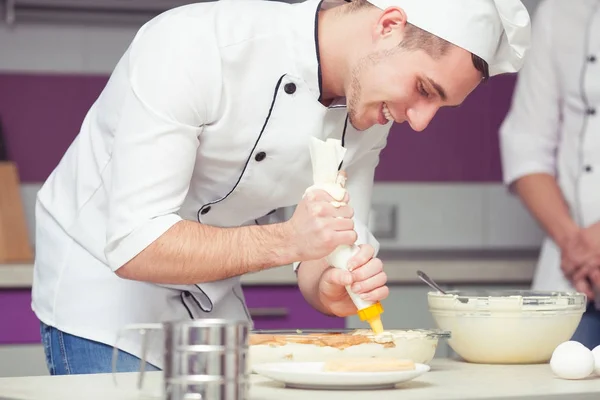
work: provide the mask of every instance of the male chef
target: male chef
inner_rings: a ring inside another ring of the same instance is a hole
[[[533,289],[559,291],[577,291],[587,294],[589,303],[573,339],[591,348],[600,345],[600,310],[593,303],[600,300],[600,64],[600,0],[586,0],[566,2],[558,0],[545,0],[538,7],[533,25],[531,51],[519,77],[511,109],[501,128],[501,138],[504,174],[504,180],[520,198],[547,234],[541,251],[533,284]]]
[[[344,287],[346,283],[367,300],[378,301],[387,297],[386,276],[376,255],[379,245],[367,227],[374,171],[392,123],[408,122],[415,131],[423,131],[439,108],[458,106],[486,77],[519,70],[529,41],[529,15],[519,0],[372,0],[366,1],[312,0],[292,5],[279,2],[236,0],[194,4],[174,9],[149,21],[138,32],[83,122],[80,132],[39,193],[37,204],[37,246],[32,306],[40,321],[50,371],[54,374],[110,372],[110,353],[119,329],[130,324],[205,318],[250,319],[240,284],[241,275],[292,264],[303,296],[312,307],[327,315],[344,317],[357,312]],[[339,139],[348,150],[341,166],[347,177],[345,206],[333,207],[333,198],[321,191],[304,192],[313,184],[309,146],[310,137]],[[137,370],[142,352],[139,337],[128,335],[120,342],[119,371]],[[353,273],[331,268],[323,259],[338,246],[357,243],[362,249],[350,262]],[[159,341],[148,350],[148,368],[163,368]],[[281,210],[296,206],[292,216],[286,220]]]

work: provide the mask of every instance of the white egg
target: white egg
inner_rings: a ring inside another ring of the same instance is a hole
[[[600,345],[597,345],[592,351],[595,361],[595,373],[600,376]]]
[[[550,366],[554,374],[560,378],[565,379],[583,379],[588,377],[594,372],[595,364],[594,356],[590,350],[579,342],[571,341],[567,341],[557,346],[552,355],[550,362]]]

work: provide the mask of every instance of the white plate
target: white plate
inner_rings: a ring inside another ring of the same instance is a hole
[[[326,372],[322,370],[324,362],[283,362],[281,363],[269,363],[257,364],[252,367],[256,373],[271,379],[284,383],[287,387],[303,389],[325,389],[338,390],[377,389],[392,388],[397,384],[411,380],[429,371],[431,366],[423,364],[415,364],[415,370],[403,371],[377,372]]]

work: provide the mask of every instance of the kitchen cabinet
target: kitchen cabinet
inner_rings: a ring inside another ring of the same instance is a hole
[[[39,321],[31,309],[31,291],[28,289],[13,289],[9,290],[0,290],[0,326],[5,327],[12,327],[9,329],[0,329],[0,345],[9,344],[23,344],[40,343],[40,330]]]
[[[39,321],[31,309],[31,291],[27,289],[12,289],[8,290],[0,290],[0,332],[0,377],[31,375],[48,375],[43,347],[41,343]]]
[[[326,316],[312,308],[305,300],[297,285],[248,285],[243,288],[247,304],[254,323],[254,329],[343,329],[345,325],[345,318]]]

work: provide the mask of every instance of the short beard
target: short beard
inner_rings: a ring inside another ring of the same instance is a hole
[[[369,54],[359,59],[355,66],[352,69],[351,74],[349,95],[347,106],[349,123],[356,129],[360,130],[356,127],[355,123],[357,116],[357,108],[360,103],[362,92],[362,85],[359,78],[362,72],[366,70],[369,67],[373,67],[383,60],[400,51],[398,48],[393,48],[369,53]]]

